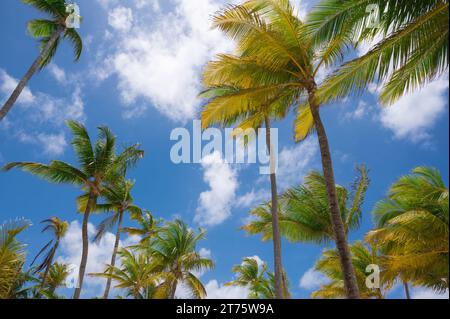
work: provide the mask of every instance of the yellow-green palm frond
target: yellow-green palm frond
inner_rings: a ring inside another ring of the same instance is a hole
[[[315,126],[313,116],[308,102],[299,107],[297,112],[297,116],[294,123],[294,135],[296,142],[300,142],[304,140],[308,137],[315,132]]]
[[[449,235],[448,206],[448,191],[439,172],[435,169],[426,167],[417,167],[412,174],[401,177],[391,188],[388,198],[379,202],[374,209],[374,216],[379,228],[368,233],[366,240],[378,244],[385,257],[383,264],[392,278],[398,276],[417,285],[423,285],[441,291],[448,289]]]
[[[380,288],[376,288],[372,289],[367,287],[366,280],[368,275],[367,270],[369,265],[380,265],[380,258],[375,247],[367,247],[361,242],[357,242],[350,246],[350,250],[358,284],[361,294],[361,298],[366,299],[379,298],[383,299],[384,295],[383,291],[388,287],[388,282],[381,276]],[[317,291],[312,294],[313,298],[333,299],[334,298],[346,298],[346,294],[339,256],[337,251],[334,249],[329,249],[324,251],[320,260],[316,263],[315,270],[320,272],[327,276],[329,280],[329,282],[321,286]]]
[[[14,290],[21,280],[22,272],[22,268],[25,262],[25,245],[21,243],[17,240],[17,236],[31,225],[30,222],[22,219],[16,220],[0,225],[0,299],[7,299],[14,298]]]
[[[321,103],[326,103],[346,96],[353,91],[359,92],[375,81],[379,83],[388,82],[382,95],[382,102],[393,103],[404,94],[421,87],[448,69],[448,37],[442,37],[443,33],[448,34],[448,3],[444,1],[439,1],[416,19],[395,29],[390,33],[367,54],[345,64],[324,82],[319,91]],[[333,28],[327,31],[333,33]],[[396,72],[392,77],[392,72]]]

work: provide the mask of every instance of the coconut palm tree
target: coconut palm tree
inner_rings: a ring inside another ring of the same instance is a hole
[[[295,124],[295,136],[297,141],[302,141],[313,132],[317,133],[331,214],[334,235],[345,276],[345,283],[349,298],[359,298],[358,287],[347,241],[344,224],[342,220],[336,191],[334,174],[328,138],[319,110],[323,100],[320,94],[318,73],[341,59],[346,42],[341,39],[334,39],[319,46],[315,44],[307,32],[305,26],[295,14],[289,0],[249,0],[240,5],[229,6],[214,17],[214,26],[220,29],[237,42],[237,52],[233,55],[221,55],[207,66],[204,78],[204,84],[206,88],[222,90],[223,94],[219,94],[206,105],[202,114],[202,124],[205,128],[215,124],[227,123],[231,120],[253,113],[256,117],[248,117],[242,126],[250,126],[261,122],[261,114],[256,116],[256,111],[264,107],[270,110],[278,110],[277,114],[286,114],[290,106],[297,106],[298,115]],[[275,273],[278,282],[277,297],[281,296],[280,282],[281,272],[279,268]],[[276,205],[272,209],[276,215]]]
[[[249,289],[249,299],[275,299],[275,287],[274,274],[267,271],[269,270],[266,262],[259,264],[257,258],[246,257],[241,264],[233,267],[233,271],[236,275],[236,279],[226,284],[226,286],[235,286],[244,287]]]
[[[391,188],[387,199],[380,201],[373,211],[378,228],[367,234],[367,241],[377,243],[385,256],[383,263],[384,268],[389,270],[390,279],[394,280],[398,276],[403,283],[410,283],[431,288],[438,292],[443,292],[449,289],[449,205],[448,190],[438,170],[426,167],[418,167],[410,174],[399,179]]]
[[[112,268],[115,266],[117,252],[119,248],[120,236],[123,231],[122,227],[123,221],[124,213],[128,212],[135,218],[142,215],[142,210],[137,206],[133,204],[133,197],[131,196],[131,192],[134,185],[134,182],[124,180],[120,180],[110,187],[105,187],[102,196],[104,203],[98,204],[96,206],[96,212],[113,212],[113,214],[102,221],[98,227],[97,233],[94,239],[97,242],[101,240],[107,231],[111,230],[116,224],[117,226],[116,237],[110,264]],[[103,298],[108,299],[112,279],[108,276]],[[79,211],[83,211],[87,203],[86,197],[84,201],[79,201]]]
[[[316,171],[313,171],[305,176],[303,185],[287,190],[280,198],[280,230],[282,235],[289,241],[295,243],[301,242],[306,243],[326,244],[334,240],[334,233],[331,218],[331,213],[326,190],[326,181],[322,174]],[[363,165],[357,168],[357,176],[351,186],[351,191],[340,185],[336,186],[338,196],[339,204],[346,235],[352,230],[358,229],[362,218],[362,212],[361,208],[369,183],[369,179],[367,170]],[[264,242],[272,239],[272,227],[269,204],[264,204],[250,212],[254,219],[242,228],[251,235],[261,234]]]
[[[142,214],[136,216],[134,214],[130,217],[139,224],[139,227],[125,227],[122,231],[127,233],[131,236],[138,236],[141,238],[140,245],[145,246],[149,245],[150,242],[155,238],[158,233],[160,229],[159,225],[162,223],[162,220],[155,220],[153,216],[149,211],[145,210]]]
[[[34,273],[42,272],[43,271],[41,284],[41,288],[45,288],[47,283],[46,281],[50,270],[53,265],[53,261],[55,256],[61,240],[65,235],[68,229],[69,225],[67,221],[62,221],[57,217],[53,217],[43,221],[45,226],[41,232],[51,231],[54,238],[47,243],[40,251],[36,256],[31,265],[32,266],[39,257],[46,251],[47,252],[42,262],[38,265],[34,271]]]
[[[41,283],[39,287],[39,293],[43,295],[49,299],[60,299],[61,297],[56,294],[56,289],[66,286],[66,280],[70,273],[70,270],[68,265],[55,262],[55,263],[51,265],[47,273],[42,273],[40,277],[41,277]],[[43,283],[45,279],[45,285]]]
[[[449,11],[448,0],[411,1],[407,0],[377,0],[373,1],[357,0],[342,1],[336,0],[321,0],[309,15],[307,23],[309,33],[315,43],[319,45],[331,41],[341,41],[358,45],[365,42],[377,42],[368,53],[345,64],[326,80],[319,93],[322,97],[323,102],[346,96],[353,90],[363,90],[374,81],[383,85],[380,99],[383,104],[392,104],[405,94],[422,87],[434,79],[446,73],[448,69],[449,39]],[[368,5],[374,6],[378,12],[377,17],[373,20],[374,16],[368,15]]]
[[[20,81],[11,95],[0,110],[0,120],[1,122],[11,109],[31,78],[38,70],[42,69],[50,63],[56,52],[59,46],[60,42],[64,39],[68,40],[73,47],[75,56],[75,61],[78,61],[81,55],[83,46],[81,37],[74,28],[67,25],[66,21],[71,18],[68,16],[73,13],[67,9],[67,4],[65,0],[22,0],[23,3],[27,4],[48,15],[48,19],[35,19],[30,21],[27,28],[32,37],[40,39],[41,46],[40,53],[37,58]]]
[[[160,274],[162,266],[158,263],[150,260],[145,252],[136,253],[128,249],[119,249],[118,253],[121,263],[120,268],[116,266],[108,265],[103,273],[89,274],[92,276],[105,278],[113,280],[116,283],[114,288],[125,289],[127,293],[127,297],[131,297],[135,299],[152,299],[156,296],[156,292],[158,287],[158,282],[162,276]]]
[[[5,223],[0,226],[0,299],[12,299],[16,297],[17,288],[23,284],[23,274],[22,269],[25,262],[25,245],[18,241],[16,237],[31,225],[29,221],[22,219],[18,219],[18,220]]]
[[[352,261],[356,270],[359,289],[361,294],[361,298],[368,299],[384,299],[388,285],[384,280],[383,276],[380,276],[380,287],[369,288],[366,282],[369,274],[368,270],[370,265],[380,265],[380,259],[376,248],[373,247],[369,248],[361,242],[357,242],[351,246],[352,257]],[[315,270],[322,273],[328,277],[329,282],[321,286],[319,290],[315,291],[312,295],[313,298],[335,299],[340,298],[345,298],[346,292],[344,285],[342,272],[337,251],[333,249],[334,250],[325,250],[321,258],[317,263],[315,267]]]
[[[199,299],[205,298],[207,293],[203,285],[195,273],[214,268],[213,261],[200,255],[196,250],[197,243],[205,237],[205,231],[201,229],[196,233],[180,220],[168,223],[161,228],[152,246],[151,253],[152,258],[158,263],[163,266],[164,280],[163,286],[168,292],[168,299],[174,299],[177,287],[182,283],[186,285],[194,298]]]
[[[14,168],[18,168],[49,181],[58,184],[68,184],[76,186],[82,189],[88,197],[86,206],[83,214],[82,235],[82,254],[79,271],[78,284],[74,294],[74,299],[79,299],[81,293],[87,261],[89,245],[88,232],[88,226],[90,213],[95,210],[98,198],[102,195],[105,184],[112,183],[120,179],[124,174],[128,167],[135,164],[144,155],[143,151],[139,149],[139,145],[134,145],[125,149],[123,152],[117,155],[115,151],[116,138],[108,128],[104,126],[98,128],[99,132],[98,139],[93,146],[89,135],[85,127],[81,123],[74,121],[68,121],[67,124],[73,135],[72,145],[73,145],[80,167],[78,168],[67,163],[59,161],[52,161],[49,165],[30,162],[17,162],[8,164],[2,169],[8,171]]]
[[[285,109],[283,104],[261,104],[261,107],[256,110],[246,112],[235,117],[231,118],[222,117],[219,121],[223,121],[222,126],[226,126],[237,122],[237,126],[234,135],[239,136],[246,133],[249,128],[255,129],[265,124],[266,145],[270,159],[270,174],[271,196],[272,217],[273,229],[273,236],[275,268],[275,280],[277,283],[277,287],[281,287],[279,291],[280,300],[282,298],[283,284],[283,280],[282,275],[278,276],[277,274],[282,274],[282,250],[278,222],[279,216],[276,208],[278,207],[278,196],[276,172],[275,168],[276,162],[276,156],[274,153],[274,147],[271,135],[271,123],[272,119],[279,119],[285,116]],[[203,92],[200,96],[204,98],[214,99],[237,92],[237,89],[223,87],[219,88],[213,87]],[[204,119],[210,115],[206,109],[202,114],[202,123],[207,123]],[[205,77],[209,76],[210,67],[205,70]],[[210,64],[211,69],[215,68]],[[208,127],[204,124],[204,128]]]

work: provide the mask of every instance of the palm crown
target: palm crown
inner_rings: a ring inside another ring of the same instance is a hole
[[[67,28],[66,24],[66,20],[70,14],[67,10],[67,4],[65,0],[21,0],[26,4],[30,5],[42,12],[47,14],[49,19],[37,19],[31,20],[28,24],[28,30],[31,35],[36,38],[39,38],[41,42],[41,48],[44,48],[54,33],[60,30],[63,34],[58,37],[41,63],[40,66],[42,68],[49,64],[54,56],[61,40],[62,39],[68,40],[74,49],[75,61],[79,60],[82,52],[83,46],[81,38],[77,31],[73,28]]]
[[[322,0],[310,14],[307,22],[309,33],[316,44],[328,43],[331,39],[338,39],[345,36],[344,41],[348,44],[359,44],[364,41],[375,41],[379,35],[383,39],[378,43],[366,54],[343,65],[323,84],[321,90],[322,101],[325,102],[348,95],[353,89],[360,90],[364,89],[372,82],[383,83],[381,101],[386,104],[391,104],[405,94],[421,87],[448,71],[449,37],[448,39],[449,21],[448,0],[413,1],[409,0],[377,0],[373,1],[361,0],[340,1],[336,0]],[[368,4],[377,6],[379,12],[378,21],[371,21],[371,17],[367,13]]]

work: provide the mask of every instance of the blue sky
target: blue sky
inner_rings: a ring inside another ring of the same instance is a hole
[[[267,199],[269,182],[258,174],[259,165],[229,165],[217,159],[214,163],[174,165],[170,159],[170,132],[179,127],[192,128],[192,120],[198,118],[201,102],[196,97],[200,89],[201,68],[217,53],[232,50],[233,44],[218,32],[209,29],[210,15],[227,2],[222,0],[125,0],[79,0],[83,22],[80,31],[86,45],[81,60],[74,64],[71,49],[66,43],[62,44],[52,64],[34,77],[6,121],[0,124],[0,164],[12,161],[32,161],[45,162],[56,159],[73,162],[74,158],[70,145],[70,135],[63,122],[70,118],[84,122],[93,135],[98,125],[109,125],[123,145],[140,142],[147,155],[129,175],[136,180],[134,196],[137,204],[166,219],[181,218],[194,227],[207,226],[208,238],[199,245],[203,253],[216,261],[216,269],[201,275],[211,297],[244,297],[246,290],[222,287],[224,283],[232,279],[231,267],[247,256],[256,256],[272,265],[272,245],[239,230],[248,216],[250,208]],[[365,164],[370,170],[371,183],[364,206],[364,221],[360,230],[351,234],[351,240],[359,240],[372,226],[371,209],[385,195],[390,185],[399,177],[420,164],[439,168],[446,182],[448,178],[448,76],[431,83],[419,92],[404,98],[391,108],[384,109],[377,103],[377,88],[373,87],[367,93],[323,108],[322,112],[332,148],[337,183],[348,185],[353,181],[355,164]],[[80,216],[76,214],[74,200],[80,191],[69,186],[54,186],[20,171],[0,174],[0,221],[9,220],[21,216],[31,220],[34,225],[22,235],[32,257],[49,239],[40,232],[39,221],[55,215],[71,222],[70,232],[61,249],[59,260],[76,264],[80,248],[79,227]],[[37,42],[26,33],[26,22],[41,15],[17,0],[2,0],[0,4],[0,32],[4,45],[0,53],[0,102],[4,100],[37,55]],[[307,172],[320,167],[317,143],[313,137],[298,146],[292,141],[292,113],[287,120],[273,124],[279,129],[280,184],[283,188],[300,183]],[[310,271],[324,246],[284,243],[283,258],[295,298],[307,298],[321,278]],[[112,234],[100,244],[92,247],[88,271],[101,271],[103,263],[108,262],[112,243]],[[103,281],[89,279],[84,296],[94,296],[102,290]],[[312,3],[295,1],[300,14],[304,14]],[[416,296],[432,296],[429,292],[420,289],[415,292]],[[102,217],[93,216],[91,231]],[[399,289],[392,292],[391,297],[403,297]],[[123,244],[131,243],[134,238],[123,238]]]

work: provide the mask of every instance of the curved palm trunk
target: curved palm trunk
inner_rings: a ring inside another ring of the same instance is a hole
[[[52,250],[50,257],[49,262],[46,268],[42,279],[41,288],[42,289],[45,287],[48,275],[51,267],[53,263],[53,260],[60,242],[60,239],[58,239],[55,244]]]
[[[88,232],[88,228],[89,216],[92,210],[96,206],[97,196],[91,191],[89,198],[85,211],[83,219],[82,232],[82,254],[79,271],[78,282],[77,286],[74,293],[73,299],[79,299],[80,296],[85,274],[88,256],[89,243]]]
[[[55,32],[52,35],[50,39],[37,58],[20,81],[15,89],[9,98],[0,110],[0,120],[1,122],[11,109],[24,89],[31,78],[34,74],[39,68],[41,64],[44,59],[49,53],[53,45],[54,45],[58,38],[64,30],[65,27],[59,26]]]
[[[403,282],[403,284],[405,292],[406,299],[410,300],[411,298],[412,300],[411,296],[409,286],[407,282]]]
[[[117,230],[113,252],[111,260],[111,269],[110,274],[112,274],[112,269],[114,268],[117,254],[119,246],[120,240],[120,236],[122,229],[123,214],[123,210],[122,209],[119,213],[119,217]],[[108,276],[103,298],[108,300],[110,290],[111,288],[112,278]]]
[[[312,88],[308,90],[309,96],[309,103],[318,137],[320,149],[324,176],[326,183],[328,197],[330,206],[332,222],[335,240],[340,259],[341,266],[344,277],[345,288],[349,299],[359,299],[360,297],[358,284],[357,283],[355,270],[352,263],[351,254],[348,245],[347,237],[344,224],[342,220],[340,209],[336,192],[336,186],[329,144],[325,129],[320,116],[319,109],[319,105],[316,99],[316,85],[314,84]]]
[[[275,295],[277,299],[283,299],[284,295],[284,288],[283,271],[281,253],[281,240],[279,227],[278,204],[278,196],[276,176],[275,167],[275,157],[272,151],[271,134],[270,130],[271,128],[270,121],[269,117],[265,116],[266,136],[266,144],[269,151],[270,160],[270,164],[271,198],[271,209],[272,217],[273,239],[274,251],[275,273]]]

